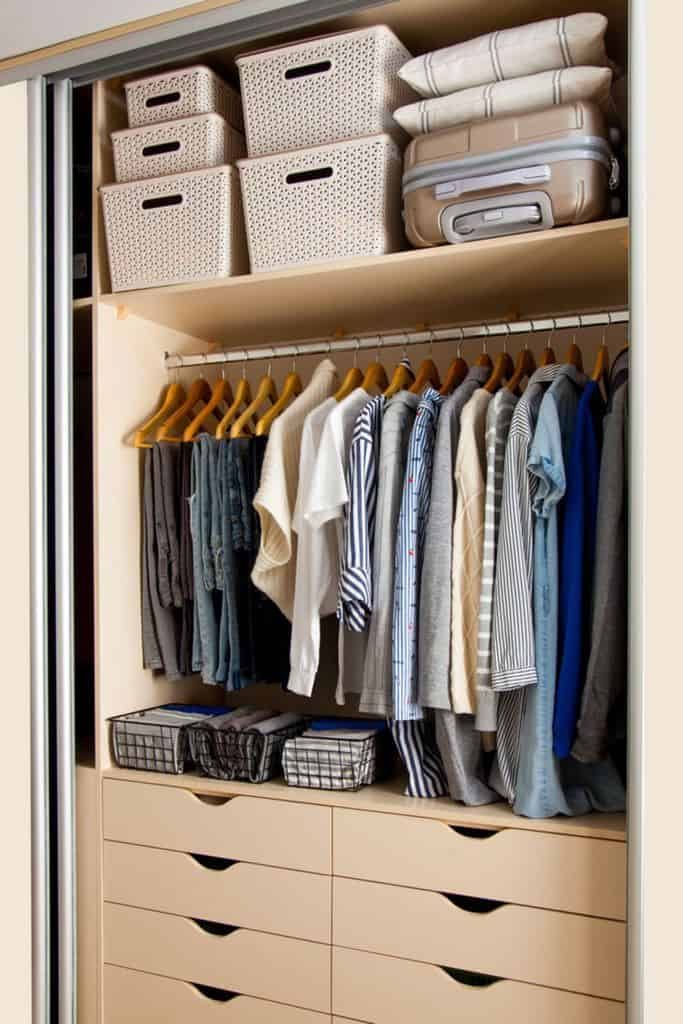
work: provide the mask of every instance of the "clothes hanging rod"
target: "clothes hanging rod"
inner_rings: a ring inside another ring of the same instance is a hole
[[[185,355],[165,352],[164,362],[167,369],[285,358],[295,358],[312,355],[324,355],[344,351],[356,351],[452,341],[465,342],[469,340],[537,333],[623,324],[629,323],[629,310],[624,309],[588,314],[577,314],[559,317],[540,317],[522,321],[486,323],[476,325],[443,327],[434,329],[426,328],[408,331],[395,330],[299,342],[290,342],[279,345],[267,345],[246,349],[237,348],[212,353]]]

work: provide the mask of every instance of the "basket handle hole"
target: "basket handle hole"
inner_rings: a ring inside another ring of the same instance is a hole
[[[316,169],[290,173],[286,177],[286,184],[295,184],[327,179],[333,176],[333,167],[325,167]]]
[[[237,997],[237,993],[222,989],[196,983],[192,983],[194,988],[203,996],[208,999],[218,1002],[225,1003]]]
[[[171,141],[145,146],[142,150],[143,157],[150,157],[178,151],[181,147],[179,141]]]
[[[178,102],[182,96],[179,91],[171,92],[148,97],[145,102],[146,108],[152,108]]]
[[[325,73],[331,70],[332,63],[329,59],[309,64],[287,69],[284,76],[286,80],[293,80]]]
[[[174,206],[182,204],[183,200],[183,196],[179,194],[175,195],[157,197],[143,200],[142,205],[142,210],[148,210]]]
[[[202,867],[214,871],[225,871],[236,863],[236,861],[213,856],[190,853],[189,856],[198,864]]]

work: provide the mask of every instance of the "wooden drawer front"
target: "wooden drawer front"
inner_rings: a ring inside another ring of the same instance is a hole
[[[495,976],[618,1000],[625,999],[625,926],[621,923],[506,904],[496,906],[464,897],[465,907],[456,905],[446,896],[438,893],[345,879],[334,879],[333,944]]]
[[[104,959],[107,963],[234,992],[330,1013],[330,946],[247,930],[235,930],[225,934],[213,934],[191,919],[108,903],[104,904]]]
[[[226,992],[201,990],[190,983],[130,970],[106,964],[104,971],[104,1024],[327,1024],[330,1017],[307,1010],[243,996],[230,997]]]
[[[626,919],[626,847],[624,843],[511,829],[501,831],[456,829],[438,821],[342,809],[334,809],[334,874],[523,904],[620,920]]]
[[[329,944],[331,940],[331,877],[259,865],[203,857],[190,854],[104,841],[104,894],[107,901],[190,917],[219,921],[225,924],[296,937]]]
[[[188,790],[152,784],[104,780],[104,835],[106,839],[166,849],[176,850],[326,874],[331,871],[331,809],[256,797],[215,798],[197,795]]]
[[[439,967],[335,947],[333,951],[333,1013],[377,1024],[415,1024],[421,1020],[433,1024],[455,1024],[458,1020],[470,1024],[515,1024],[522,1021],[538,1024],[625,1024],[625,1004],[511,981],[500,981],[484,987],[461,983]]]

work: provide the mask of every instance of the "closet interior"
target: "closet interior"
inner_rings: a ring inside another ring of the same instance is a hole
[[[203,64],[238,89],[237,57],[333,32],[387,25],[414,57],[491,32],[586,10],[574,0],[521,0],[513,4],[472,0],[397,0],[274,38],[266,36],[76,90],[74,102],[74,304],[78,863],[79,897],[79,1018],[85,1024],[242,1022],[252,1024],[413,1024],[417,1021],[531,1020],[556,1024],[625,1024],[627,822],[623,811],[544,817],[516,815],[505,799],[469,806],[444,795],[429,800],[406,795],[406,772],[386,730],[381,769],[347,788],[335,784],[344,773],[330,754],[326,771],[297,758],[294,732],[288,784],[278,771],[259,783],[210,776],[201,770],[201,728],[190,745],[199,764],[179,773],[121,768],[114,744],[115,719],[167,704],[271,711],[325,723],[331,717],[384,719],[359,710],[358,693],[336,702],[338,627],[335,614],[322,621],[320,663],[311,697],[268,681],[233,690],[203,683],[200,671],[174,678],[143,667],[141,587],[146,447],[136,447],[136,430],[157,411],[174,382],[186,390],[203,378],[207,396],[223,378],[235,393],[245,377],[254,396],[264,376],[272,377],[278,397],[294,372],[305,389],[323,360],[334,362],[340,383],[351,370],[380,362],[389,378],[406,356],[416,374],[432,359],[442,387],[456,358],[496,366],[507,351],[514,365],[526,350],[541,367],[552,347],[560,364],[578,344],[587,377],[596,372],[605,345],[611,364],[628,343],[628,210],[592,222],[420,249],[403,241],[401,251],[290,265],[203,280],[114,291],[102,199],[116,180],[111,134],[128,129],[125,86],[138,78]],[[628,6],[625,0],[601,0],[589,8],[607,16],[606,51],[621,73],[627,74]],[[277,643],[275,635],[258,635],[256,647]],[[625,122],[621,174],[627,176]]]

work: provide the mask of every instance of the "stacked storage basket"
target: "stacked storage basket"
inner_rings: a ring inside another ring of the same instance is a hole
[[[374,27],[334,34],[238,57],[249,159],[238,161],[244,204],[251,271],[273,271],[303,263],[382,254],[403,248],[400,188],[404,135],[393,119],[393,111],[415,95],[398,77],[398,70],[411,56],[387,26]]]
[[[101,188],[113,292],[227,276],[246,272],[247,264],[238,175],[233,163],[245,154],[240,95],[206,67],[196,66],[130,82],[125,87],[130,129],[111,134],[117,184]]]

